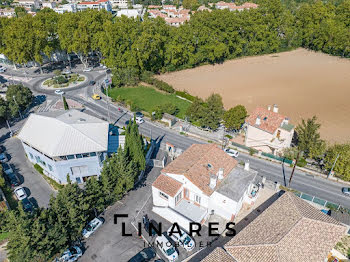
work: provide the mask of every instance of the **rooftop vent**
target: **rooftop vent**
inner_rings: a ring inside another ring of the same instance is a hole
[[[256,121],[256,123],[255,124],[259,126],[261,124],[261,120],[260,116],[257,116]]]
[[[214,174],[210,173],[210,181],[209,186],[211,189],[215,189],[217,181],[217,176]]]
[[[275,103],[273,107],[273,112],[278,113],[278,107]]]
[[[224,168],[220,168],[218,172],[218,179],[221,180],[224,178]]]
[[[208,170],[209,169],[213,168],[212,167],[212,166],[209,162],[207,165]]]

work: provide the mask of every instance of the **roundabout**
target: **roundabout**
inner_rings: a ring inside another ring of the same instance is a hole
[[[40,87],[43,89],[50,90],[59,90],[57,89],[63,90],[67,89],[68,90],[74,89],[74,88],[84,84],[88,81],[88,77],[82,74],[76,73],[71,73],[69,74],[60,74],[47,79],[42,82]]]

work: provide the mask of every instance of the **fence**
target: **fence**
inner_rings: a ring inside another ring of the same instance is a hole
[[[261,154],[266,157],[279,161],[289,164],[292,164],[293,162],[292,160],[284,158],[285,157],[279,157],[272,154],[267,153],[263,152]],[[257,152],[256,149],[251,148],[237,143],[235,142],[231,142],[233,146],[234,146],[250,151],[250,150],[254,150],[254,152]]]
[[[307,194],[300,192],[294,192],[294,194],[302,199],[315,203],[322,206],[333,210],[337,210],[341,209],[349,213],[350,215],[350,209],[345,208],[338,204],[333,203]]]

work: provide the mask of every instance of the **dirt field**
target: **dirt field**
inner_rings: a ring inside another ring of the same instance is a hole
[[[232,60],[220,65],[208,65],[192,69],[162,75],[158,77],[171,84],[176,90],[185,90],[194,95],[204,98],[215,92],[222,95],[225,108],[229,108],[239,104],[245,105],[249,111],[258,106],[265,106],[276,103],[279,107],[279,112],[289,117],[294,124],[299,123],[300,119],[317,115],[322,125],[321,134],[323,138],[331,142],[341,142],[350,141],[350,60],[342,59],[301,49],[293,51],[270,55]]]

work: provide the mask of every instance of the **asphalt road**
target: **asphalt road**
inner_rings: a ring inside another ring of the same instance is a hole
[[[327,180],[317,176],[313,176],[300,171],[296,170],[291,184],[291,188],[341,205],[350,209],[350,198],[345,196],[341,193],[341,189],[344,185],[336,182]],[[164,142],[168,142],[179,148],[184,150],[194,143],[206,143],[202,141],[182,135],[174,131],[155,124],[146,120],[146,122],[140,125],[140,132],[146,136],[160,139]],[[251,168],[256,169],[259,173],[259,175],[264,176],[269,180],[275,181],[283,185],[288,184],[289,177],[291,172],[291,168],[283,165],[249,156],[249,155],[241,153],[238,160],[246,161],[249,160]],[[81,103],[88,109],[107,120],[108,118],[107,105],[106,101],[102,100],[96,101],[91,98],[94,89],[86,83],[85,83],[73,89],[66,91],[66,97]],[[124,111],[122,114],[115,105],[109,104],[110,108],[110,120],[120,126],[122,126],[133,117],[131,113]],[[38,94],[42,93],[48,96],[54,96],[54,92],[40,89],[40,84],[45,78],[41,77],[37,77],[26,83],[34,92]],[[97,82],[105,78],[105,71],[101,70],[83,73],[90,80],[94,79]]]

